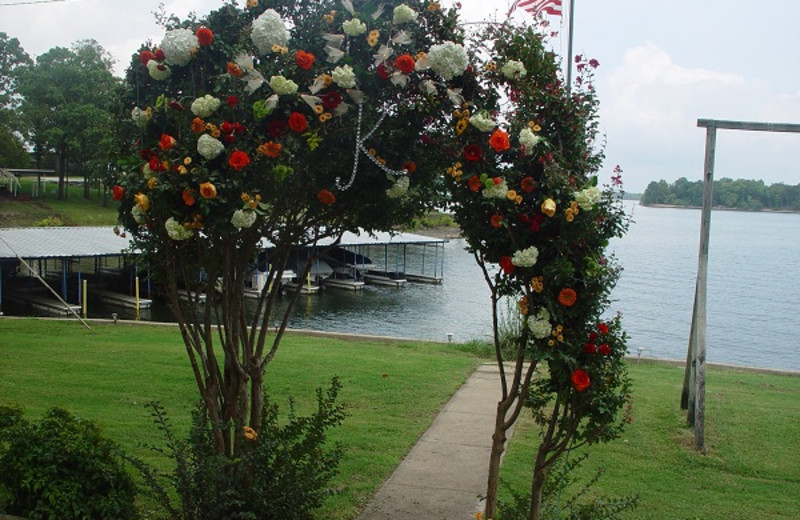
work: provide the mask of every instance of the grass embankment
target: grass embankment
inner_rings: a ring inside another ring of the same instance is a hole
[[[52,406],[64,407],[79,417],[100,423],[108,436],[121,444],[124,449],[154,463],[168,465],[140,447],[140,443],[162,445],[162,439],[144,405],[154,399],[162,402],[181,437],[188,430],[190,413],[197,400],[197,392],[180,336],[176,327],[116,324],[94,325],[91,333],[76,322],[23,319],[0,319],[0,403],[21,405],[29,417],[37,417]],[[289,396],[295,399],[299,413],[310,412],[316,388],[329,386],[332,377],[339,376],[343,385],[339,400],[347,406],[348,416],[343,425],[332,433],[332,438],[344,442],[347,451],[334,486],[344,489],[342,494],[330,500],[317,517],[329,519],[352,519],[432,422],[434,416],[482,360],[448,345],[417,343],[342,340],[289,334],[285,339],[274,362],[267,369],[267,388],[272,400],[286,409]]]
[[[659,520],[771,520],[795,518],[800,507],[800,377],[714,367],[708,367],[706,423],[707,456],[693,450],[693,437],[678,406],[683,370],[668,363],[635,362],[629,367],[634,383],[633,422],[619,441],[590,448],[592,455],[580,470],[588,476],[601,466],[607,471],[593,492],[613,496],[640,495],[640,507],[628,517]],[[96,325],[91,333],[74,322],[0,318],[0,403],[18,403],[34,418],[51,406],[63,406],[78,416],[101,423],[108,435],[136,455],[146,454],[137,444],[162,441],[143,404],[160,399],[179,431],[185,432],[197,394],[178,332],[169,326]],[[336,484],[345,492],[327,504],[317,518],[351,519],[416,441],[448,398],[481,360],[456,345],[348,340],[288,335],[267,374],[268,388],[276,402],[285,403],[289,395],[297,399],[301,411],[312,404],[314,388],[327,385],[335,374],[345,383],[340,399],[348,405],[349,416],[333,436],[345,443],[347,453]],[[528,488],[536,433],[529,419],[518,426],[503,467],[504,478],[522,493]]]
[[[604,467],[605,473],[593,489],[595,494],[617,497],[639,495],[640,507],[625,518],[660,520],[774,520],[800,517],[800,376],[780,375],[712,366],[707,369],[705,432],[708,455],[702,455],[695,450],[693,430],[686,426],[686,415],[679,408],[684,369],[668,362],[631,362],[630,371],[633,381],[633,420],[620,439],[608,444],[589,447],[590,455],[580,468],[589,476]],[[504,463],[503,475],[517,490],[524,491],[530,484],[530,477],[537,437],[532,421],[527,420],[517,429]]]

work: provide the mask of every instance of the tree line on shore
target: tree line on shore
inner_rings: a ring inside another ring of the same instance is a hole
[[[753,180],[723,178],[713,181],[712,206],[755,211],[761,210],[800,211],[800,184],[790,185],[779,183],[768,185],[762,180]],[[703,205],[703,180],[691,181],[682,177],[669,185],[664,179],[650,182],[639,201],[643,205],[656,205],[661,204],[699,207]]]

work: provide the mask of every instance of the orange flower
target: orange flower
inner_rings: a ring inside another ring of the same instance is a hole
[[[567,307],[571,307],[575,304],[577,299],[577,295],[576,291],[570,288],[565,288],[560,291],[558,298],[558,302]]]
[[[478,192],[482,186],[482,184],[479,177],[475,175],[474,175],[469,178],[468,183],[469,188],[474,192]]]
[[[323,189],[318,192],[317,197],[320,202],[325,205],[332,205],[336,200],[335,195],[327,189]]]
[[[217,193],[216,187],[210,182],[205,182],[200,185],[200,192],[201,196],[207,199],[212,199],[216,197]]]
[[[243,75],[243,71],[242,70],[236,63],[232,62],[228,62],[227,65],[227,71],[230,75],[238,78],[242,76]]]
[[[258,435],[256,431],[252,428],[248,426],[244,426],[243,428],[243,432],[244,436],[247,440],[253,441],[257,440]]]
[[[146,195],[140,192],[134,196],[134,201],[141,211],[145,212],[149,209],[150,205],[149,199]]]
[[[247,153],[239,150],[234,150],[229,159],[229,164],[234,170],[239,171],[243,169],[249,165],[250,159]]]
[[[403,54],[395,59],[394,66],[404,74],[409,74],[413,71],[415,67],[415,63],[413,57],[409,54]]]
[[[288,120],[288,125],[291,130],[295,132],[301,133],[306,131],[308,127],[308,123],[306,119],[303,115],[298,112],[292,112]]]
[[[196,201],[194,194],[194,190],[185,189],[182,194],[182,198],[185,205],[190,206],[194,205]]]
[[[166,150],[170,149],[175,146],[176,142],[175,138],[167,134],[162,134],[160,138],[159,145],[162,150]]]
[[[276,143],[272,141],[264,143],[258,147],[258,151],[264,155],[271,158],[277,158],[280,154],[282,150],[282,146],[280,143]]]
[[[201,46],[207,46],[211,44],[213,40],[214,36],[212,31],[206,27],[202,26],[204,27],[197,28],[196,35],[198,42]]]
[[[502,152],[510,148],[510,142],[509,137],[507,133],[497,128],[492,134],[489,140],[490,146],[498,153]]]
[[[493,228],[499,228],[502,224],[503,220],[502,216],[498,214],[491,215],[490,222]]]
[[[204,120],[198,117],[195,117],[192,122],[192,131],[195,133],[201,133],[205,131],[205,124]]]
[[[295,55],[295,61],[299,68],[303,70],[309,70],[313,66],[315,59],[314,54],[302,50],[298,50]]]
[[[406,170],[408,174],[412,174],[416,171],[417,167],[416,163],[412,161],[407,161],[402,164],[402,169]]]

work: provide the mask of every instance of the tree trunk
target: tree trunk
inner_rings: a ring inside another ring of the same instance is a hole
[[[56,165],[58,180],[58,194],[57,196],[58,200],[64,200],[66,197],[66,192],[65,188],[66,184],[66,151],[62,145],[57,155],[57,161]]]
[[[547,477],[549,466],[545,467],[544,464],[546,458],[547,452],[540,446],[537,456],[533,474],[531,490],[531,502],[530,507],[529,520],[541,520],[543,502],[542,502],[544,486]]]
[[[497,500],[499,481],[500,468],[505,446],[507,439],[507,432],[505,421],[509,399],[498,401],[495,423],[495,430],[492,437],[492,445],[489,466],[489,471],[485,501],[484,518],[489,519],[495,518],[497,513]]]

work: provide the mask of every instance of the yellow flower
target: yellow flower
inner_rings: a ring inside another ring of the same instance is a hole
[[[180,165],[178,168],[178,172],[182,175],[184,175],[188,173],[188,169],[183,165]]]
[[[574,221],[575,217],[573,213],[568,211],[567,210],[565,217],[566,221],[571,223],[572,222]]]
[[[254,441],[258,438],[258,433],[252,428],[248,426],[244,426],[243,428],[244,436],[247,440]]]
[[[272,52],[275,53],[279,53],[283,55],[288,53],[288,47],[283,46],[276,44],[272,46]]]
[[[415,56],[415,63],[416,61],[425,60],[427,57],[427,53],[423,51],[419,51]]]
[[[428,4],[427,9],[432,12],[435,11],[440,10],[441,8],[440,4],[437,2],[433,1]]]
[[[469,119],[465,117],[460,119],[456,125],[456,131],[458,135],[461,135],[467,128],[469,124]]]
[[[516,200],[517,194],[515,190],[508,190],[507,194],[507,198],[512,201],[514,201]]]
[[[335,10],[331,10],[328,14],[324,15],[323,16],[323,20],[327,23],[331,24],[335,21],[334,20],[336,12]]]
[[[549,198],[542,203],[541,208],[542,213],[543,213],[549,217],[553,217],[556,211],[557,207],[555,201]]]
[[[519,195],[517,195],[514,200],[515,203],[517,204],[521,204],[522,200],[523,202],[523,197]]]
[[[495,71],[497,67],[495,63],[494,62],[490,62],[486,64],[485,69],[488,71]]]
[[[328,112],[321,113],[318,118],[320,122],[326,122],[332,118],[332,114]]]
[[[316,78],[322,82],[323,82],[323,86],[326,88],[330,86],[332,84],[333,80],[332,76],[328,74],[323,74]]]
[[[555,341],[551,339],[551,340],[548,341],[548,346],[552,347],[553,346],[555,345]]]
[[[188,156],[184,158],[183,163],[183,164],[187,166],[191,164],[192,162],[192,158]]]
[[[531,120],[528,124],[529,128],[534,132],[538,132],[542,130],[541,129],[540,125],[537,124],[532,121]]]
[[[324,106],[322,105],[316,105],[315,104],[314,109],[315,114],[322,114],[324,111]]]
[[[211,123],[206,123],[206,128],[212,136],[216,138],[220,136],[221,134],[219,128],[215,125]]]
[[[157,179],[156,177],[152,177],[148,179],[147,184],[148,188],[152,191],[155,187],[157,183]]]
[[[259,5],[259,1],[257,0],[247,0],[246,4],[247,8],[251,8],[251,9],[256,7]]]
[[[368,45],[373,48],[376,44],[377,45],[380,34],[378,30],[373,30],[368,34],[367,39]]]
[[[134,196],[134,200],[137,205],[141,211],[145,212],[149,209],[150,205],[148,197],[141,192]]]
[[[544,287],[544,278],[543,276],[539,276],[531,279],[531,284],[533,291],[537,293],[541,293],[543,291]]]

